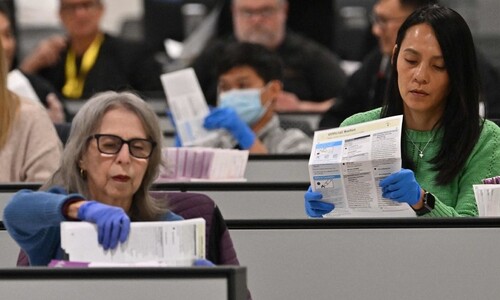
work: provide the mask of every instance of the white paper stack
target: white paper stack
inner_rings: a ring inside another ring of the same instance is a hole
[[[89,262],[103,266],[122,265],[177,266],[191,266],[194,260],[205,258],[205,221],[202,217],[188,220],[165,222],[132,222],[127,242],[119,244],[114,250],[105,250],[98,242],[96,225],[88,222],[61,222],[61,247],[69,256],[69,261],[82,262]]]
[[[479,216],[500,216],[500,184],[478,184],[473,186],[475,197],[478,209]]]
[[[176,131],[182,142],[183,146],[204,146],[208,142],[218,138],[220,133],[216,130],[208,130],[204,128],[203,123],[205,118],[209,113],[209,109],[193,68],[189,68],[161,75],[161,79],[164,90],[167,97],[168,106],[176,125]]]
[[[222,149],[217,148],[179,147],[164,147],[162,151],[164,165],[161,169],[158,181],[180,180],[181,181],[198,181],[202,180],[213,181],[245,181],[244,175],[248,159],[249,154],[248,150]]]

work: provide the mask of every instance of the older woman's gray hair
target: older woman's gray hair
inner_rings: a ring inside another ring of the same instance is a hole
[[[136,114],[141,121],[149,138],[157,143],[149,159],[147,168],[143,179],[138,191],[134,194],[130,214],[131,220],[154,220],[168,210],[164,202],[159,202],[149,196],[149,190],[158,173],[162,158],[161,151],[162,135],[156,115],[146,102],[131,92],[105,92],[96,95],[87,101],[79,110],[72,122],[71,131],[64,150],[60,168],[54,174],[40,189],[45,190],[53,186],[59,186],[64,188],[70,193],[78,193],[88,198],[90,196],[85,175],[79,167],[79,162],[87,149],[90,136],[96,133],[100,126],[105,113],[113,108],[122,107]]]

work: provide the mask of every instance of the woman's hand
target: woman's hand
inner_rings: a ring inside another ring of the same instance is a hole
[[[130,229],[130,219],[122,208],[103,204],[96,201],[86,201],[78,208],[78,219],[85,221],[91,222],[96,224],[98,228],[98,242],[102,245],[105,250],[117,248],[118,242],[124,243],[127,239]]]
[[[399,202],[403,202],[407,203],[412,206],[419,204],[422,200],[423,195],[423,191],[416,180],[415,176],[413,171],[408,169],[401,169],[401,170],[388,176],[380,181],[379,185],[382,189],[382,196],[391,200]]]
[[[304,194],[305,204],[305,209],[308,216],[316,218],[322,218],[323,215],[333,211],[335,204],[322,201],[322,194],[318,192],[313,192],[311,186],[309,186],[308,191]]]

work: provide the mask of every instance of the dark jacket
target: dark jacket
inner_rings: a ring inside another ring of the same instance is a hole
[[[100,49],[96,62],[86,76],[83,92],[81,98],[86,99],[90,97],[95,93],[110,90],[118,91],[130,89],[141,92],[153,92],[162,91],[161,81],[159,77],[162,72],[162,66],[154,59],[153,55],[143,44],[122,39],[106,34]],[[37,74],[48,80],[62,95],[62,89],[65,83],[65,59],[68,51],[61,52],[60,58],[56,65],[40,70]]]

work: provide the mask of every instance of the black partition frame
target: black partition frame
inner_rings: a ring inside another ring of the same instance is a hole
[[[247,300],[246,273],[246,267],[227,267],[193,267],[183,268],[173,267],[163,268],[159,267],[145,268],[140,267],[126,268],[52,268],[40,267],[20,268],[0,269],[0,280],[25,280],[28,285],[30,280],[59,280],[74,281],[82,279],[180,279],[217,279],[224,278],[227,280],[228,294],[228,300]]]
[[[169,182],[167,183],[153,183],[151,190],[154,191],[179,191],[183,192],[196,191],[295,191],[299,190],[306,191],[309,185],[309,182],[294,182],[290,183],[284,182]],[[41,183],[8,183],[4,184],[0,184],[0,193],[16,192],[22,189],[37,190],[41,187]]]
[[[407,229],[410,228],[496,228],[500,227],[500,217],[460,217],[434,218],[416,217],[414,218],[338,218],[316,219],[284,220],[226,220],[227,225],[230,230],[282,230],[321,229],[374,229],[397,228]]]

